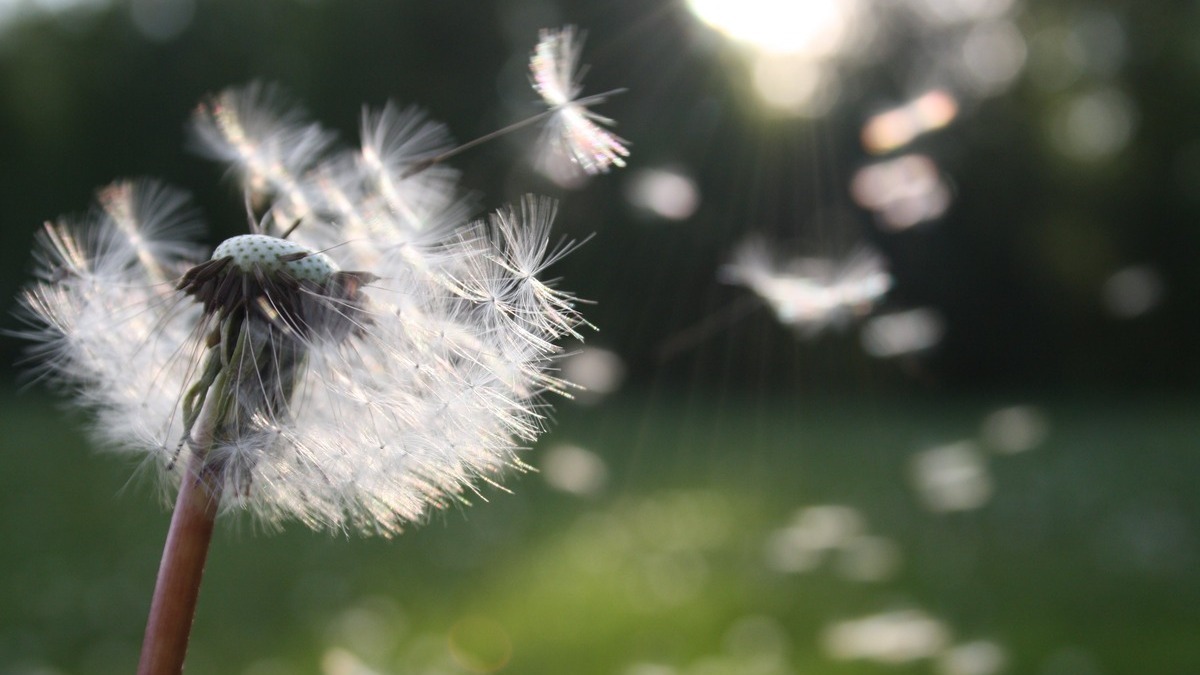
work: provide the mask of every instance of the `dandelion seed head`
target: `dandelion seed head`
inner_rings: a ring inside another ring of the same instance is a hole
[[[448,144],[448,133],[415,110],[392,105],[364,114],[360,147],[337,148],[330,133],[308,121],[271,86],[254,84],[218,93],[199,108],[192,125],[205,154],[226,164],[240,177],[258,230],[223,241],[208,255],[200,244],[198,222],[182,193],[150,181],[119,182],[100,192],[98,207],[85,218],[49,223],[38,236],[36,280],[22,294],[24,329],[42,378],[63,385],[93,416],[97,438],[113,449],[143,459],[169,488],[198,457],[222,488],[221,508],[249,512],[269,527],[295,520],[315,528],[390,536],[433,510],[464,501],[509,472],[527,469],[519,454],[538,438],[547,425],[545,396],[573,388],[554,373],[562,337],[580,338],[584,323],[575,297],[542,277],[575,244],[549,241],[556,204],[531,195],[484,218],[469,220],[453,169],[420,164]]]

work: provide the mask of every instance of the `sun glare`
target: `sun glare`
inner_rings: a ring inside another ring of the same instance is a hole
[[[703,21],[730,38],[764,51],[786,54],[802,53],[814,57],[827,55],[836,51],[850,26],[857,9],[856,0],[804,0],[793,2],[781,2],[777,0],[689,0],[690,9]]]
[[[703,22],[733,42],[745,48],[754,87],[763,103],[779,112],[814,117],[827,113],[837,96],[837,78],[831,66],[856,40],[856,32],[861,28],[863,15],[862,0],[801,0],[790,2],[775,0],[689,0],[691,11]]]

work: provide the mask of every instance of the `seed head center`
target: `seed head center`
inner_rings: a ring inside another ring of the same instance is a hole
[[[297,243],[274,237],[257,234],[247,234],[233,237],[222,242],[213,252],[212,259],[231,258],[234,266],[247,273],[256,268],[268,273],[285,272],[297,279],[323,285],[340,269],[327,254],[309,249]]]

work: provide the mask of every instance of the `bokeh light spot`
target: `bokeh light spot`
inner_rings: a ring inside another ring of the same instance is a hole
[[[864,519],[856,509],[848,506],[829,504],[810,506],[796,511],[788,525],[771,533],[764,544],[764,557],[766,566],[775,571],[785,573],[798,573],[810,571],[818,566],[829,551],[845,546],[861,537],[865,529]]]
[[[607,482],[608,472],[606,465],[598,455],[580,447],[568,445],[559,445],[549,449],[542,458],[539,469],[546,483],[555,489],[582,496],[594,496],[602,491]]]
[[[1159,305],[1165,292],[1165,284],[1160,273],[1152,266],[1141,265],[1122,268],[1107,279],[1102,290],[1103,305],[1111,316],[1121,319],[1132,319],[1147,313]]]
[[[977,446],[969,440],[923,450],[911,457],[910,478],[924,506],[935,512],[963,511],[978,508],[987,503],[993,492],[993,484],[982,454]]]
[[[879,358],[891,358],[919,353],[931,349],[939,344],[945,332],[944,321],[938,311],[928,308],[918,308],[909,310],[876,316],[867,320],[863,326],[861,336],[862,347],[869,355]]]
[[[798,527],[790,527],[777,530],[769,536],[764,546],[764,561],[766,566],[773,571],[784,573],[802,573],[815,569],[821,562],[825,549],[817,545],[810,533]]]
[[[926,20],[938,24],[949,25],[965,22],[998,17],[1007,14],[1012,7],[1014,0],[913,0],[911,3]]]
[[[377,671],[370,668],[360,659],[350,651],[340,648],[331,648],[324,653],[321,659],[321,675],[382,675]]]
[[[1068,157],[1080,161],[1089,162],[1105,160],[1123,149],[1131,139],[1136,126],[1136,105],[1121,91],[1113,87],[1107,87],[1081,94],[1075,97],[1058,112],[1052,123],[1052,138],[1059,151]]]
[[[919,610],[911,609],[887,612],[858,619],[835,623],[823,633],[822,642],[826,652],[832,658],[840,660],[862,659],[891,664],[899,664],[933,656],[942,650],[949,641],[949,631],[941,621]]]
[[[626,368],[624,362],[616,353],[606,349],[595,347],[584,347],[576,353],[564,359],[561,365],[563,377],[568,381],[580,386],[583,390],[574,393],[575,400],[582,404],[593,404],[618,390],[625,377]]]
[[[404,618],[395,602],[387,597],[380,596],[367,599],[343,611],[332,619],[327,629],[329,640],[367,658],[381,658],[394,649],[406,632],[407,628]]]
[[[887,230],[898,231],[941,216],[949,206],[951,199],[950,190],[941,177],[937,164],[931,157],[918,154],[909,154],[867,166],[856,172],[851,183],[851,194],[859,205],[876,213],[882,226]]]
[[[836,564],[836,571],[846,579],[859,582],[877,582],[886,580],[894,576],[899,567],[901,558],[899,547],[890,539],[873,535],[860,535],[845,542],[840,549]]]
[[[658,168],[660,169],[644,169],[633,173],[626,182],[626,197],[632,205],[666,220],[684,220],[692,216],[700,204],[700,195],[698,187],[693,179],[679,171],[674,169]]]
[[[786,655],[788,648],[788,634],[777,620],[772,617],[763,615],[754,615],[740,618],[726,631],[724,638],[724,647],[729,654],[737,659],[745,661],[760,661],[781,662]]]
[[[135,26],[144,37],[155,42],[167,42],[180,35],[191,23],[195,10],[194,0],[132,0],[130,7],[131,18]]]
[[[1044,413],[1034,406],[1021,405],[1003,408],[988,414],[984,420],[981,432],[983,442],[994,451],[1004,454],[1014,454],[1024,452],[1035,448],[1043,443],[1049,432],[1049,423]]]
[[[937,668],[940,675],[995,675],[1003,670],[1008,660],[1005,650],[995,642],[983,639],[952,646],[938,657]]]
[[[1012,21],[998,20],[979,24],[968,32],[962,43],[962,62],[967,78],[978,94],[986,96],[1004,91],[1023,70],[1027,55],[1027,46],[1020,31]]]
[[[863,145],[870,153],[883,154],[904,146],[920,135],[947,126],[958,114],[958,103],[954,96],[945,90],[935,89],[920,96],[906,104],[872,116],[865,125],[862,133]]]

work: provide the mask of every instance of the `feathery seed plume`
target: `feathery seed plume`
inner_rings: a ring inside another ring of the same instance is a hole
[[[590,110],[589,106],[601,103],[618,90],[581,99],[583,69],[578,67],[583,41],[582,35],[577,39],[574,26],[567,26],[558,30],[543,29],[540,33],[540,39],[530,59],[530,67],[532,84],[552,113],[546,132],[551,149],[568,157],[586,174],[606,173],[610,166],[624,167],[629,153],[625,140],[603,129],[600,124],[612,126],[615,122]]]
[[[49,223],[38,239],[38,280],[23,295],[30,338],[44,374],[70,387],[93,413],[100,437],[118,450],[145,454],[170,482],[177,482],[193,455],[202,454],[223,491],[222,508],[247,508],[272,525],[293,518],[315,527],[389,534],[521,463],[517,453],[543,430],[542,394],[569,388],[549,371],[559,337],[576,333],[582,322],[573,297],[537,277],[565,251],[548,245],[554,202],[530,196],[484,220],[463,224],[455,172],[438,165],[404,178],[406,166],[450,144],[445,128],[393,105],[365,114],[361,149],[332,151],[331,134],[294,111],[278,109],[277,91],[252,85],[222,92],[198,109],[193,126],[208,155],[229,162],[264,215],[256,232],[224,241],[206,261],[195,242],[196,220],[182,193],[149,181],[116,183],[100,192],[100,208],[82,222]]]

